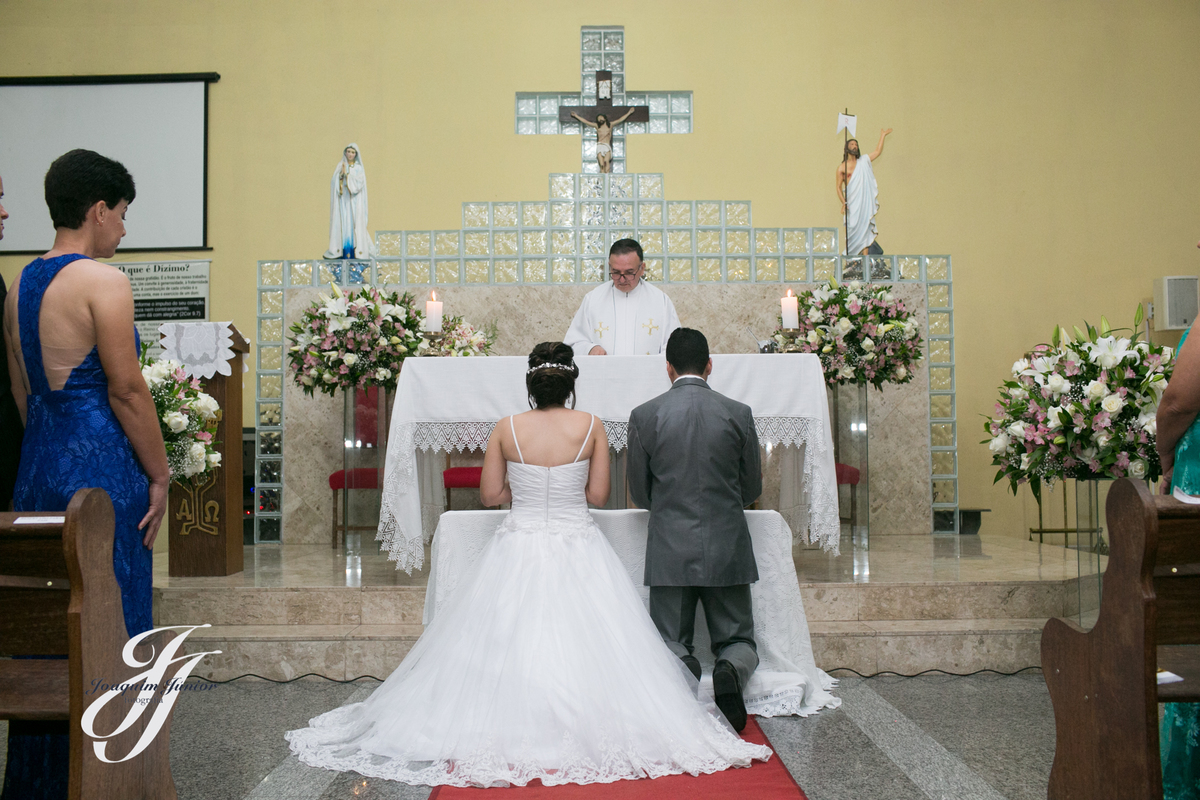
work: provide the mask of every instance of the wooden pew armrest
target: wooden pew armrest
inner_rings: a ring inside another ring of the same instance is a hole
[[[69,662],[63,659],[0,660],[0,719],[41,721],[56,720],[66,720],[70,719],[69,696]]]

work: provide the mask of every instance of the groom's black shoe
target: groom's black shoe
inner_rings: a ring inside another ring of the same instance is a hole
[[[681,656],[681,660],[688,669],[695,677],[699,682],[702,672],[702,668],[698,659],[692,655]]]
[[[740,684],[736,670],[730,662],[725,660],[717,660],[713,673],[713,682],[716,704],[736,731],[740,732],[745,728],[747,720],[747,714]]]

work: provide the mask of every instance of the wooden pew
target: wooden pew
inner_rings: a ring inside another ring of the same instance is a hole
[[[1098,622],[1088,633],[1066,619],[1050,619],[1044,628],[1041,645],[1042,667],[1055,712],[1057,744],[1048,790],[1050,800],[1160,800],[1163,796],[1159,749],[1158,702],[1200,702],[1200,506],[1184,504],[1168,496],[1154,495],[1141,483],[1122,479],[1114,483],[1106,502],[1111,546]],[[1159,667],[1183,676],[1183,682],[1158,686],[1155,675]]]
[[[0,513],[0,656],[67,655],[67,659],[0,660],[0,719],[38,721],[67,720],[70,739],[69,790],[70,800],[171,800],[177,796],[169,765],[169,719],[145,751],[125,762],[105,763],[94,754],[93,740],[85,735],[80,721],[87,706],[103,693],[90,691],[97,683],[120,684],[145,669],[126,666],[121,652],[128,640],[123,619],[121,598],[112,567],[114,516],[111,500],[102,489],[86,488],[75,493],[61,522],[53,521],[52,512]],[[132,751],[153,711],[151,706],[128,731],[108,740],[107,755],[114,760]],[[113,731],[132,707],[122,697],[105,705],[93,729],[99,736]],[[17,524],[17,519],[47,518],[37,524]],[[155,634],[154,647],[161,647],[167,634]],[[151,656],[144,645],[138,653],[144,661]]]

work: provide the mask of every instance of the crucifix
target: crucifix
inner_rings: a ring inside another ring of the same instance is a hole
[[[597,160],[600,173],[611,173],[612,157],[612,136],[614,127],[626,121],[641,122],[649,122],[649,106],[612,106],[612,72],[608,70],[596,70],[597,103],[593,106],[559,106],[559,123],[570,123],[573,119],[597,130]]]

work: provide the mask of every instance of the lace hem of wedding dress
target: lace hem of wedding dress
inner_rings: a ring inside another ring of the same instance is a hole
[[[424,565],[424,549],[421,505],[416,486],[416,450],[451,452],[475,451],[485,447],[495,423],[484,421],[455,421],[451,422],[411,422],[397,425],[387,453],[379,523],[376,538],[398,568],[410,573]],[[754,420],[760,443],[778,446],[805,447],[803,471],[807,501],[801,513],[798,526],[807,543],[820,545],[824,551],[839,555],[840,528],[835,476],[826,474],[830,465],[823,421],[813,417],[759,417]],[[627,447],[627,422],[602,420],[611,447],[618,452]],[[401,519],[408,521],[408,529],[400,524]]]
[[[723,756],[699,757],[681,753],[660,761],[614,747],[602,748],[599,761],[587,755],[570,736],[562,742],[561,764],[549,769],[532,758],[509,763],[497,757],[495,747],[485,747],[469,755],[453,759],[414,761],[367,752],[355,744],[371,734],[353,719],[360,703],[336,709],[309,721],[310,727],[284,733],[292,751],[305,765],[342,772],[353,771],[365,776],[397,781],[413,785],[471,787],[524,786],[536,779],[544,785],[611,783],[622,780],[652,779],[677,774],[709,774],[733,767],[747,767],[754,760],[767,761],[773,754],[770,747],[736,739],[730,742]]]

